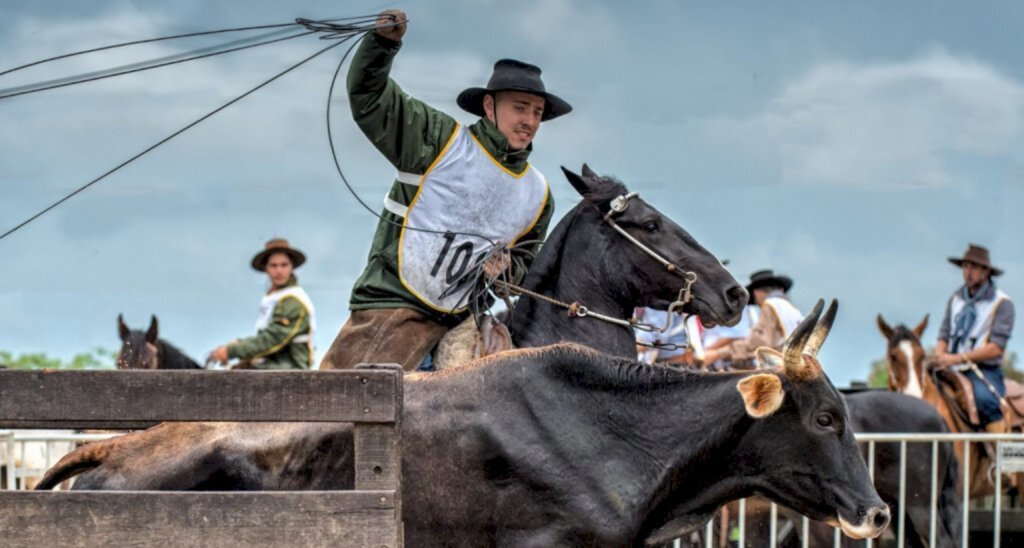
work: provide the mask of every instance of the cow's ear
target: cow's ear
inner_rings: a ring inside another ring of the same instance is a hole
[[[759,364],[761,369],[768,369],[782,367],[784,363],[784,357],[782,353],[770,347],[760,347],[755,351],[755,355]]]
[[[748,376],[738,382],[737,389],[743,398],[746,411],[752,418],[763,418],[769,416],[781,407],[784,397],[784,392],[780,378],[773,374],[764,373]]]

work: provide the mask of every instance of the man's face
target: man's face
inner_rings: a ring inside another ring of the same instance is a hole
[[[981,287],[989,277],[991,272],[989,268],[969,261],[964,261],[962,265],[962,269],[964,281],[968,288],[973,291]]]
[[[764,288],[756,288],[752,291],[755,301],[755,303],[759,306],[763,305],[766,299],[769,294],[768,290]]]
[[[516,150],[524,149],[531,143],[539,128],[544,110],[545,100],[538,96],[524,92],[512,91],[505,91],[485,96],[483,104],[487,118],[496,124],[499,129],[508,139],[511,149]]]
[[[291,260],[287,253],[279,252],[271,255],[267,263],[266,272],[271,282],[272,286],[277,287],[283,286],[288,281],[292,274],[293,268]]]

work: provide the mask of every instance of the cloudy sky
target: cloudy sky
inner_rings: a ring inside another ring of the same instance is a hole
[[[572,0],[398,2],[412,21],[392,76],[409,92],[469,123],[453,101],[460,89],[485,83],[494,59],[511,56],[541,65],[548,87],[573,103],[575,113],[541,128],[532,161],[552,179],[560,216],[576,201],[557,168],[588,163],[600,173],[614,174],[689,230],[743,280],[755,269],[772,268],[795,277],[794,302],[806,311],[818,297],[837,297],[843,306],[822,360],[838,384],[866,377],[868,364],[885,350],[873,318],[880,311],[893,323],[914,323],[931,313],[933,340],[945,300],[961,279],[945,259],[977,241],[991,247],[995,262],[1009,272],[998,281],[1013,297],[1024,294],[1024,70],[1024,5],[1011,1],[902,3],[740,2],[615,2]],[[116,315],[141,328],[157,313],[163,336],[198,358],[226,340],[249,334],[266,280],[248,268],[248,260],[270,236],[287,236],[311,258],[298,274],[319,309],[318,348],[325,350],[346,318],[349,290],[364,263],[375,219],[360,208],[337,179],[326,143],[324,112],[331,75],[344,51],[340,47],[304,66],[98,184],[0,242],[4,283],[0,288],[0,349],[66,356],[94,347],[116,348]],[[192,63],[0,101],[0,232],[207,112],[317,50],[325,42],[304,38]],[[13,0],[0,3],[0,71],[52,55],[124,41],[195,31],[374,13],[389,6],[378,2],[176,0],[172,2]],[[0,89],[193,50],[224,39],[169,42],[81,57],[0,77]],[[348,117],[345,97],[337,96],[341,164],[361,195],[378,205],[394,171],[368,144]]]

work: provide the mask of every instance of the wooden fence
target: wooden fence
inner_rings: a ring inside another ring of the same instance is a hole
[[[402,372],[397,366],[368,366],[350,371],[285,372],[169,371],[0,371],[0,428],[83,428],[136,429],[164,421],[315,422],[349,422],[354,423],[355,490],[326,492],[30,492],[0,491],[0,546],[233,546],[352,546],[397,547],[402,545],[401,498],[400,494],[401,454]]]

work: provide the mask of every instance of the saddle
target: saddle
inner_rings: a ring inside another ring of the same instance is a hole
[[[980,424],[972,383],[967,376],[975,373],[968,371],[962,372],[947,368],[948,369],[933,369],[932,373],[937,387],[947,402],[955,404],[956,409],[952,410],[961,420],[974,429],[979,429],[984,425]],[[1019,429],[1024,428],[1024,386],[1010,379],[1005,379],[1006,394],[1003,399],[1002,409],[1008,425],[1011,429]]]
[[[446,334],[438,344],[434,352],[433,360],[434,366],[438,371],[473,360],[513,348],[510,332],[505,325],[492,316],[482,316],[478,324],[474,317],[470,316]]]

